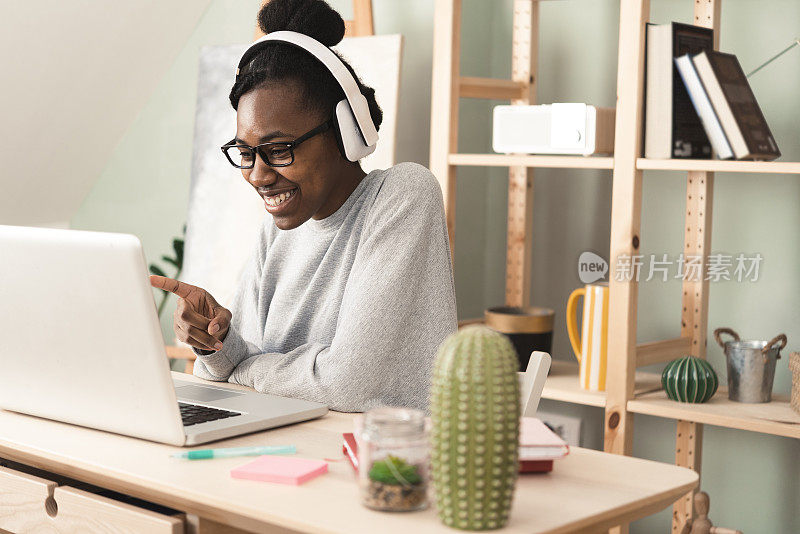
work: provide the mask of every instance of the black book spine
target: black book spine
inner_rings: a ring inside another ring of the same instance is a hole
[[[736,56],[732,54],[717,52],[708,53],[708,59],[747,146],[749,154],[745,157],[749,159],[759,159],[770,160],[780,157],[781,153],[772,135],[765,118]]]
[[[673,64],[672,82],[673,86],[672,129],[672,158],[710,159],[712,154],[712,148],[701,121],[694,107],[676,66]],[[673,23],[673,57],[679,57],[685,54],[696,54],[706,50],[713,51],[713,29],[677,23]]]

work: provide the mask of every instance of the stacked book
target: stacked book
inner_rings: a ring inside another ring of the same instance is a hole
[[[541,420],[531,417],[522,417],[520,421],[519,444],[519,473],[541,473],[553,471],[553,460],[565,457],[569,452],[569,447],[567,443],[545,425]],[[358,471],[358,441],[353,433],[343,433],[342,451],[356,472]]]
[[[647,26],[646,100],[645,121],[645,157],[658,159],[673,158],[711,158],[711,148],[720,159],[740,159],[771,160],[780,156],[780,152],[738,61],[735,55],[713,51],[713,33],[711,29],[677,23]]]
[[[522,417],[520,423],[520,445],[519,449],[520,473],[533,472],[552,472],[554,460],[562,458],[568,454],[569,448],[566,442],[556,434],[539,419],[531,417]]]

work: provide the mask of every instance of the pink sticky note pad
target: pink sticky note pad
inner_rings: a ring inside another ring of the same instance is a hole
[[[298,485],[327,472],[328,468],[327,462],[320,460],[280,456],[265,455],[251,462],[231,470],[230,474],[234,478]]]

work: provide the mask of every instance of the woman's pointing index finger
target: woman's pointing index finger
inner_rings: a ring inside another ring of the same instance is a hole
[[[153,287],[173,293],[182,298],[186,298],[196,287],[174,279],[156,275],[150,275],[150,282]]]

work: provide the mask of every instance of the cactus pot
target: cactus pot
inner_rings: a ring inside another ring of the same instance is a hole
[[[508,521],[518,471],[519,420],[520,416],[519,387],[517,372],[518,362],[514,347],[506,336],[480,325],[466,327],[448,337],[440,346],[435,360],[431,390],[431,455],[432,477],[439,517],[447,526],[465,530],[485,530],[502,528]]]
[[[673,400],[688,403],[704,403],[712,397],[718,388],[718,378],[715,371],[707,361],[693,356],[685,356],[669,363],[665,368],[662,374],[662,384],[668,397]]]

